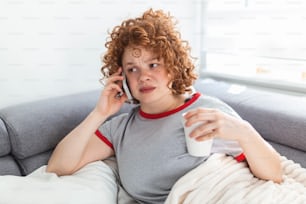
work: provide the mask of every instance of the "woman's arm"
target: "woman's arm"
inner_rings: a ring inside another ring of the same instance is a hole
[[[240,144],[243,150],[250,168],[253,174],[259,178],[267,180],[271,180],[277,183],[282,182],[282,169],[281,164],[280,157],[279,153],[275,151],[275,149],[262,138],[259,134],[249,123],[245,121],[241,121],[242,123],[240,127],[239,126],[239,131],[241,131],[241,134],[237,135],[237,140]]]
[[[113,150],[104,143],[94,134],[99,126],[105,119],[100,117],[97,113],[93,111],[88,115],[86,119],[73,130],[66,136],[62,140],[56,147],[52,154],[47,166],[47,172],[51,172],[56,173],[58,176],[72,174],[86,164],[90,162],[103,159],[108,157],[114,154]]]
[[[198,109],[190,111],[185,115],[185,119],[188,120],[186,124],[187,126],[200,121],[204,124],[193,131],[190,136],[195,138],[199,141],[214,137],[225,139],[238,141],[244,152],[251,171],[256,177],[267,180],[271,180],[278,183],[282,182],[282,171],[280,159],[280,156],[259,134],[247,121],[234,117],[215,109],[198,108]]]
[[[122,92],[121,83],[117,83],[123,80],[123,78],[120,74],[122,69],[119,69],[117,73],[113,74],[108,80],[103,90],[96,106],[92,112],[73,130],[66,136],[62,140],[56,147],[48,163],[47,170],[49,172],[53,172],[59,175],[65,175],[73,173],[88,163],[94,161],[104,159],[114,154],[114,151],[97,137],[95,136],[95,132],[104,121],[111,115],[117,112],[127,98],[125,94],[119,98],[116,96],[118,92]]]

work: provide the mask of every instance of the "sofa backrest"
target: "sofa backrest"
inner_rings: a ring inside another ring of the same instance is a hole
[[[21,174],[26,175],[47,162],[53,149],[58,142],[79,123],[80,123],[93,107],[99,94],[95,90],[94,92],[84,93],[60,97],[22,104],[2,109],[0,113],[0,116],[4,122],[7,133],[1,135],[0,139],[1,143],[1,148],[0,153],[5,156],[9,152],[8,156],[14,158],[20,168]],[[8,135],[11,143],[11,147],[8,142]],[[4,165],[0,164],[0,168]]]
[[[93,91],[58,97],[37,101],[17,105],[0,110],[0,118],[2,119],[0,122],[0,174],[27,175],[40,166],[47,164],[49,158],[54,148],[60,140],[79,124],[89,113],[94,107],[100,94],[100,90]],[[1,168],[6,168],[8,158],[16,165],[4,172]],[[131,107],[127,104],[115,115],[129,111]]]

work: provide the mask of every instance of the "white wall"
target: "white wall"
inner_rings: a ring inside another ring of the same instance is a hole
[[[139,0],[135,1],[97,0],[12,0],[0,0],[0,108],[7,106],[29,101],[83,91],[100,88],[98,80],[101,76],[100,72],[101,62],[100,58],[105,50],[104,45],[107,36],[107,32],[120,23],[125,18],[138,16],[145,10],[151,7],[155,9],[162,9],[171,13],[179,20],[179,25],[183,38],[189,41],[193,49],[194,56],[198,57],[199,44],[198,40],[199,34],[199,16],[200,0],[189,1],[179,0],[157,0],[151,1]]]

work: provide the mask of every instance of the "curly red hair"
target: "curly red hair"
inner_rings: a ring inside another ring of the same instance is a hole
[[[191,49],[188,42],[181,39],[181,35],[175,28],[176,22],[173,17],[165,13],[161,10],[154,11],[150,8],[140,17],[123,21],[120,26],[116,26],[110,34],[109,38],[105,45],[107,51],[103,58],[103,62],[104,64],[101,69],[102,74],[107,77],[117,72],[118,68],[122,66],[122,58],[125,48],[133,46],[141,46],[154,52],[158,57],[163,59],[168,72],[172,78],[169,83],[170,88],[174,94],[182,94],[186,92],[191,92],[190,88],[196,79],[195,69],[190,52]]]

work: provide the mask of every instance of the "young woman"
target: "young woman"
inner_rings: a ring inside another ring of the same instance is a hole
[[[115,154],[117,160],[121,182],[126,191],[137,201],[141,203],[163,203],[175,182],[186,173],[205,161],[209,157],[195,157],[188,154],[181,119],[183,113],[188,112],[185,116],[187,127],[200,121],[202,125],[195,129],[190,136],[199,141],[214,138],[211,153],[221,152],[232,156],[239,161],[246,159],[250,169],[257,178],[281,182],[282,174],[279,155],[259,134],[250,124],[239,117],[232,108],[217,99],[196,93],[192,93],[190,88],[196,79],[196,77],[188,43],[180,38],[180,33],[176,30],[173,17],[160,10],[156,11],[149,9],[141,17],[124,21],[121,25],[114,28],[106,45],[107,51],[103,59],[102,72],[107,79],[105,86],[95,107],[85,120],[64,138],[57,146],[52,155],[48,164],[47,171],[62,175],[71,174],[90,162],[107,158]],[[126,77],[132,95],[139,104],[127,114],[123,114],[106,121],[112,115],[118,111],[127,99],[121,84]]]

